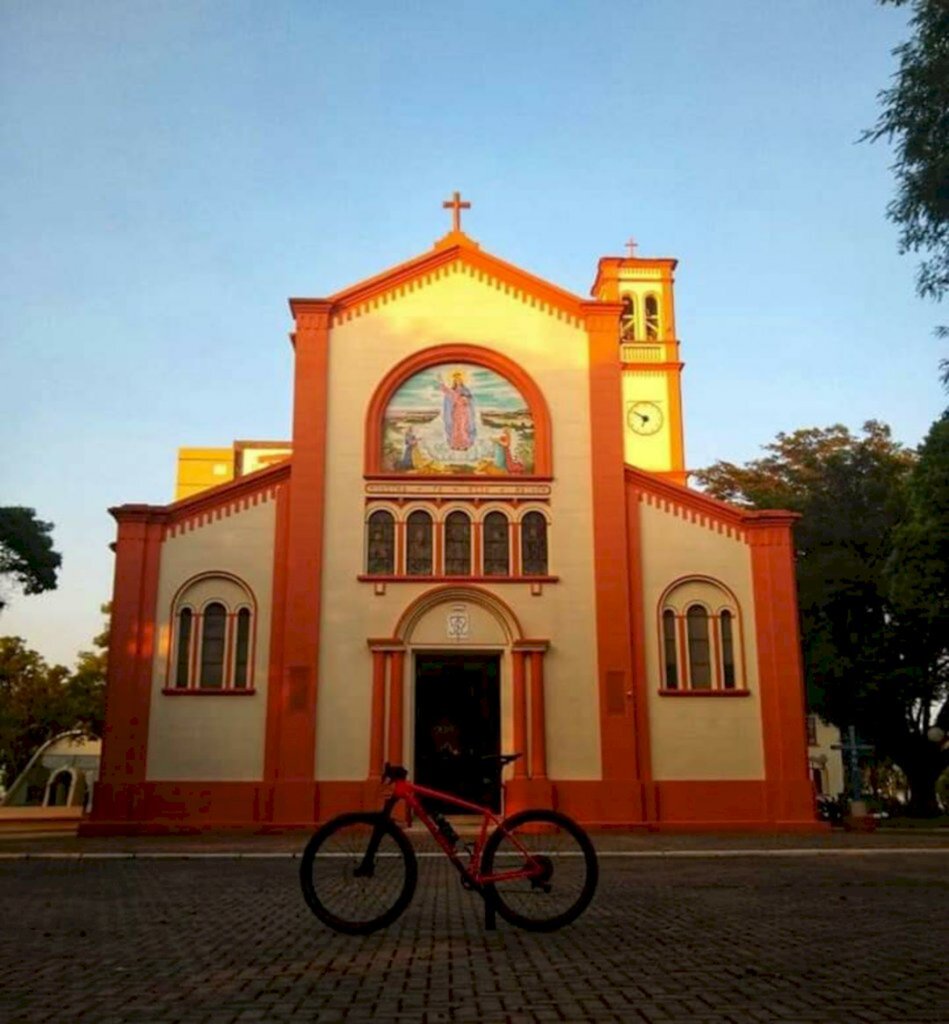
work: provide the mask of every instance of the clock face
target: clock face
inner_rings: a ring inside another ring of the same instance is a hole
[[[663,422],[663,415],[659,406],[650,401],[634,401],[629,404],[627,410],[627,424],[633,432],[642,435],[653,435],[661,429]]]

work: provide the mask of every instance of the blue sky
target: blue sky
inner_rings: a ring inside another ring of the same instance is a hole
[[[906,36],[906,11],[861,0],[632,0],[626,2],[347,3],[9,0],[0,7],[0,227],[3,233],[0,304],[4,407],[0,425],[0,502],[32,506],[53,523],[64,566],[57,593],[13,598],[0,632],[21,635],[50,659],[70,663],[99,627],[98,606],[110,596],[114,526],[106,507],[125,502],[166,502],[172,498],[176,447],[289,436],[291,354],[286,296],[323,296],[428,249],[450,224],[440,202],[458,188],[474,203],[464,226],[486,249],[574,292],[587,294],[599,256],[619,253],[632,232],[645,256],[676,256],[678,332],[683,343],[687,462],[751,459],[780,430],[882,418],[906,444],[917,444],[944,404],[933,329],[947,314],[914,294],[915,259],[897,254],[897,230],[883,215],[893,189],[888,148],[856,142],[877,116],[876,96],[896,66],[889,50]]]

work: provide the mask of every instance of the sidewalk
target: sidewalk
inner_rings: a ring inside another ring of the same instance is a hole
[[[920,850],[949,853],[949,829],[882,829],[869,833],[838,831],[814,835],[756,833],[752,834],[720,833],[689,834],[601,832],[591,834],[600,854],[636,856],[683,856],[719,854],[723,856],[838,853],[888,850],[899,851]],[[311,833],[303,830],[276,834],[257,835],[245,833],[208,832],[186,835],[78,838],[73,831],[27,830],[0,827],[0,858],[45,857],[153,857],[249,856],[290,857],[299,855]],[[408,833],[419,849],[436,849],[425,829],[412,828]]]

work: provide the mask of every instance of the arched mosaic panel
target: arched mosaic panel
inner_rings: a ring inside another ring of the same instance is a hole
[[[435,364],[411,376],[394,392],[385,410],[382,434],[382,467],[385,472],[424,475],[432,474],[506,476],[534,473],[535,459],[535,425],[528,403],[517,388],[495,371],[469,362]]]

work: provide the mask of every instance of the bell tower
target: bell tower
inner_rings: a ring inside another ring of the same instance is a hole
[[[681,372],[684,364],[679,359],[679,344],[675,330],[673,273],[678,261],[670,258],[648,258],[635,256],[636,243],[629,240],[627,257],[602,257],[591,293],[598,300],[623,303],[618,343],[622,368],[622,407],[625,461],[639,468],[665,476],[680,484],[686,484],[681,393]]]

